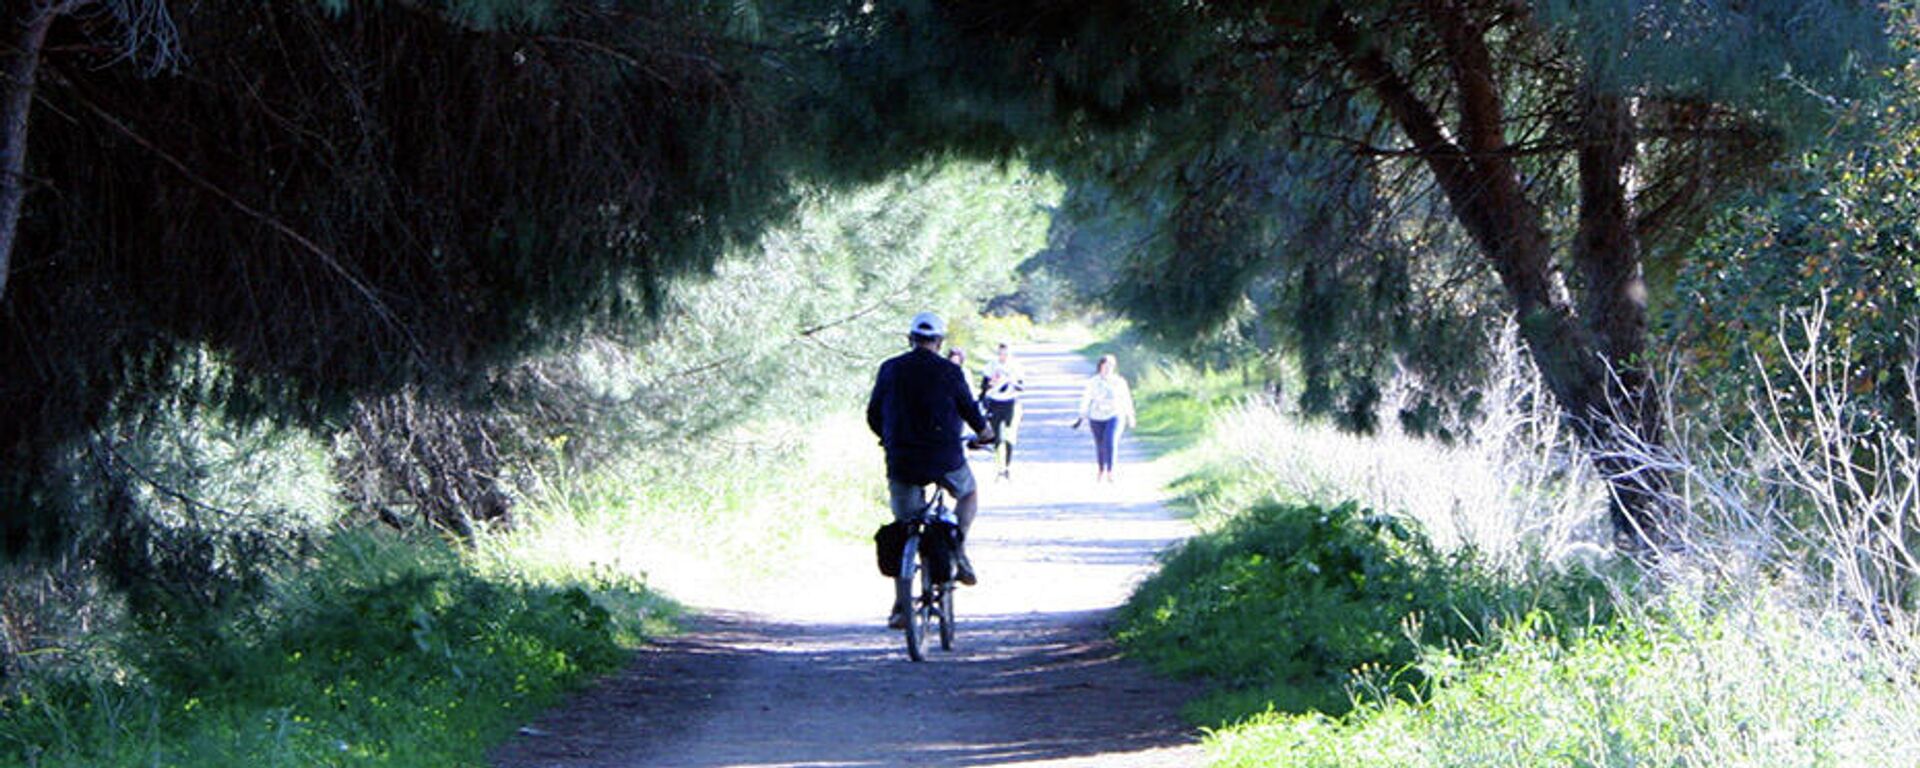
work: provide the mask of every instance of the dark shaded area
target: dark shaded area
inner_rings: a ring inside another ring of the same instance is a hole
[[[124,486],[141,482],[112,457],[117,432],[171,404],[367,438],[354,477],[372,479],[379,492],[354,503],[380,514],[380,494],[409,496],[450,530],[503,518],[492,451],[461,446],[512,430],[487,421],[491,410],[542,416],[549,403],[513,401],[512,364],[589,336],[620,338],[647,333],[665,284],[706,270],[728,245],[745,242],[790,213],[795,188],[860,182],[943,155],[1007,157],[1021,147],[1073,141],[1126,124],[1181,93],[1181,57],[1161,54],[1182,16],[1175,4],[1047,4],[1021,9],[1015,25],[999,3],[949,3],[874,10],[852,2],[781,2],[750,23],[730,4],[562,2],[531,11],[475,0],[419,4],[207,3],[166,5],[185,56],[171,68],[134,66],[100,43],[118,33],[106,16],[56,20],[42,58],[28,173],[33,176],[0,322],[0,549],[55,551],[86,537],[119,538],[130,514]],[[449,444],[425,450],[384,450],[382,432],[421,432]]]
[[[1078,262],[1109,265],[1106,298],[1168,337],[1231,336],[1222,354],[1287,348],[1302,355],[1301,404],[1367,430],[1386,401],[1381,381],[1405,368],[1421,385],[1394,416],[1412,430],[1450,437],[1471,415],[1486,326],[1513,320],[1578,434],[1602,452],[1630,437],[1658,445],[1665,422],[1643,395],[1646,328],[1641,262],[1684,254],[1691,223],[1785,147],[1792,124],[1775,74],[1784,60],[1815,84],[1847,79],[1844,42],[1875,59],[1880,16],[1872,9],[1814,0],[1725,9],[1740,34],[1710,35],[1693,15],[1644,10],[1617,70],[1588,60],[1620,8],[1537,17],[1500,3],[1229,3],[960,0],[896,4],[810,0],[766,4],[562,1],[530,11],[483,0],[380,4],[230,2],[167,5],[186,56],[176,69],[142,69],[116,57],[110,13],[54,23],[42,59],[24,215],[0,328],[0,550],[12,555],[135,538],[137,471],[114,456],[118,432],[170,405],[360,438],[345,472],[371,490],[350,501],[373,517],[396,495],[451,532],[511,519],[498,473],[495,414],[564,419],[550,403],[512,398],[514,364],[590,336],[619,339],[650,333],[662,290],[789,215],[797,191],[853,183],[943,157],[1029,158],[1071,180],[1080,229],[1061,235]],[[1710,52],[1757,51],[1740,72],[1669,72],[1648,40]],[[1659,495],[1658,472],[1650,489],[1616,483],[1627,508]],[[148,579],[132,556],[119,581]]]
[[[45,61],[30,172],[47,183],[29,199],[11,287],[0,310],[0,450],[0,542],[14,553],[32,542],[56,546],[90,524],[75,508],[114,514],[90,487],[125,478],[65,477],[88,466],[72,457],[113,441],[107,431],[172,400],[213,407],[230,416],[323,427],[358,397],[391,393],[404,386],[454,420],[445,431],[473,439],[460,414],[487,404],[499,366],[596,328],[611,334],[639,327],[663,281],[710,265],[724,244],[747,237],[784,208],[766,157],[773,139],[710,21],[662,2],[558,9],[544,23],[485,28],[430,6],[375,4],[332,15],[316,4],[204,3],[172,8],[191,59],[177,71],[145,76],[90,45],[85,24],[57,26]]]
[[[982,766],[1018,761],[1080,758],[1190,744],[1195,735],[1174,713],[1191,688],[1156,678],[1121,657],[1104,633],[1104,613],[972,617],[962,614],[954,652],[935,652],[926,664],[907,662],[899,635],[878,625],[799,625],[726,615],[704,617],[685,635],[651,645],[627,672],[603,682],[533,724],[495,756],[500,768],[631,766],[691,768],[762,764]],[[688,755],[685,743],[728,743],[725,753]]]

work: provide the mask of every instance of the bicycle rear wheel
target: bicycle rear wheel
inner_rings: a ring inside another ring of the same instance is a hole
[[[954,632],[954,586],[952,581],[939,586],[939,614],[940,626],[939,630],[940,646],[943,651],[952,651]]]
[[[905,597],[909,614],[904,632],[908,655],[911,660],[917,662],[924,660],[926,635],[924,621],[924,590],[925,572],[918,561],[919,535],[907,538],[903,553],[897,588],[901,596]]]

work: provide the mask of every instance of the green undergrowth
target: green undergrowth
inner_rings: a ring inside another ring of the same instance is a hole
[[[1588,571],[1550,572],[1526,579],[1487,566],[1471,547],[1437,547],[1422,523],[1405,515],[1298,491],[1219,438],[1221,419],[1234,418],[1258,389],[1237,373],[1204,372],[1155,358],[1137,347],[1131,355],[1147,363],[1136,377],[1142,433],[1154,433],[1182,472],[1172,486],[1176,507],[1193,514],[1202,532],[1164,556],[1161,569],[1138,588],[1121,613],[1116,636],[1129,651],[1167,673],[1207,681],[1208,693],[1188,705],[1188,717],[1207,726],[1222,726],[1267,711],[1337,715],[1372,697],[1416,698],[1427,688],[1429,675],[1415,664],[1424,646],[1474,648],[1502,621],[1532,614],[1573,634],[1608,617],[1612,605],[1604,583]]]
[[[566,689],[617,667],[639,638],[661,629],[672,609],[636,582],[609,575],[586,575],[567,586],[525,579],[504,568],[486,567],[437,539],[409,540],[379,532],[345,532],[324,542],[315,561],[276,581],[260,599],[213,615],[174,619],[122,634],[114,655],[123,663],[31,679],[0,702],[0,764],[43,766],[178,766],[251,768],[330,765],[467,766],[483,764],[486,751]]]
[[[824,413],[806,425],[756,424],[753,429],[711,436],[697,449],[658,449],[643,459],[620,463],[582,476],[553,479],[517,535],[487,543],[488,556],[529,573],[567,572],[582,563],[647,582],[675,597],[706,605],[784,589],[781,584],[852,567],[870,568],[870,535],[887,517],[882,455],[862,416],[848,407]]]
[[[1127,651],[1166,672],[1207,684],[1186,714],[1209,729],[1208,748],[1216,766],[1763,766],[1920,765],[1920,693],[1905,654],[1863,638],[1857,617],[1822,610],[1820,601],[1794,597],[1789,577],[1730,585],[1710,578],[1653,580],[1592,546],[1550,538],[1560,519],[1583,508],[1577,487],[1502,487],[1496,452],[1431,448],[1415,440],[1376,438],[1367,445],[1266,408],[1154,394],[1154,386],[1198,374],[1177,371],[1169,377],[1143,377],[1142,420],[1164,419],[1178,434],[1176,504],[1192,513],[1201,533],[1172,552],[1122,609],[1116,632]]]
[[[1602,617],[1609,604],[1602,584],[1589,576],[1545,579],[1520,587],[1478,569],[1470,553],[1438,553],[1413,521],[1347,504],[1331,507],[1262,503],[1185,543],[1165,557],[1162,569],[1144,583],[1121,610],[1118,637],[1126,648],[1168,674],[1207,680],[1213,690],[1188,706],[1191,719],[1217,727],[1265,711],[1343,713],[1355,702],[1379,696],[1417,697],[1427,688],[1428,674],[1414,663],[1422,646],[1461,647],[1479,643],[1501,619],[1517,616],[1577,617],[1578,627]]]
[[[1417,667],[1435,678],[1427,696],[1419,700],[1375,699],[1343,715],[1266,713],[1212,735],[1213,765],[1240,768],[1277,766],[1416,768],[1509,766],[1847,766],[1920,764],[1914,692],[1907,671],[1886,667],[1838,618],[1809,622],[1770,594],[1736,596],[1712,607],[1670,599],[1662,609],[1566,643],[1533,621],[1497,628],[1488,640],[1492,652],[1425,649]]]
[[[10,684],[0,696],[0,766],[263,768],[286,766],[473,766],[486,764],[487,752],[565,692],[616,668],[645,638],[671,630],[683,584],[693,599],[742,594],[742,587],[809,578],[807,568],[872,570],[869,535],[886,513],[878,450],[857,414],[844,407],[794,424],[759,422],[745,428],[649,446],[647,451],[587,472],[546,478],[523,500],[514,531],[484,532],[468,547],[432,535],[350,527],[320,537],[254,594],[217,610],[167,611],[91,633],[88,648],[37,649],[74,659]],[[790,597],[790,590],[761,589],[756,593]]]

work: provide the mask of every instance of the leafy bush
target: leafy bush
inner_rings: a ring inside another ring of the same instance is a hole
[[[196,766],[471,765],[530,713],[551,703],[567,686],[616,667],[625,656],[619,637],[655,608],[635,584],[601,583],[559,589],[482,577],[446,544],[349,532],[327,543],[320,563],[275,586],[269,600],[198,622],[170,622],[132,635],[125,655],[136,662],[116,676],[96,672],[35,680],[0,702],[0,759],[47,766],[192,764]]]
[[[1912,726],[1920,701],[1909,673],[1888,667],[1837,616],[1809,623],[1779,595],[1762,591],[1710,606],[1670,599],[1657,611],[1571,642],[1556,640],[1537,619],[1497,629],[1487,654],[1427,649],[1419,667],[1440,679],[1423,701],[1373,699],[1345,716],[1266,714],[1213,735],[1214,765],[1232,768],[1310,766],[1406,768],[1537,766],[1739,765],[1743,766],[1912,765],[1920,760],[1920,738]]]
[[[1411,520],[1370,511],[1351,503],[1328,508],[1268,503],[1253,508],[1172,551],[1161,571],[1145,582],[1121,611],[1119,638],[1127,648],[1170,674],[1203,678],[1223,688],[1194,704],[1189,713],[1201,722],[1225,722],[1265,710],[1346,712],[1356,683],[1366,681],[1374,693],[1411,696],[1423,689],[1424,673],[1412,667],[1422,643],[1454,644],[1478,639],[1497,618],[1541,609],[1554,615],[1585,617],[1607,605],[1596,581],[1583,578],[1554,579],[1532,593],[1510,588],[1479,572],[1468,553],[1440,555]]]

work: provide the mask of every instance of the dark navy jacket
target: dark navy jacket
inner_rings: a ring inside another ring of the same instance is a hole
[[[882,363],[867,408],[867,423],[885,446],[888,477],[905,482],[924,483],[966,465],[962,443],[962,421],[979,433],[985,431],[987,425],[969,391],[962,368],[933,351],[918,347]]]

